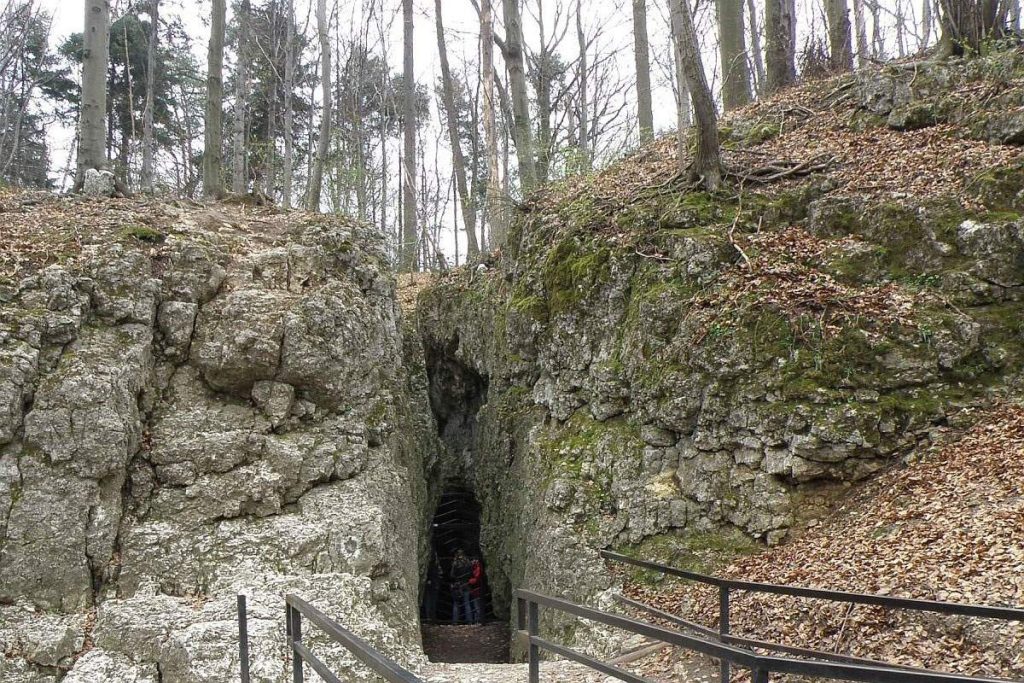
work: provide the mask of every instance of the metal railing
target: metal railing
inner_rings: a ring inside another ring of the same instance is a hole
[[[832,661],[814,661],[762,655],[725,643],[691,635],[620,615],[578,605],[562,599],[524,590],[517,590],[518,624],[528,646],[528,683],[539,683],[540,650],[545,650],[628,683],[652,683],[648,679],[542,638],[539,634],[539,606],[616,628],[705,655],[750,670],[753,683],[768,683],[771,672],[846,681],[860,681],[866,683],[1007,683],[1005,679],[983,678],[913,669]]]
[[[658,563],[637,559],[609,551],[601,551],[605,559],[717,587],[719,591],[719,626],[717,632],[640,603],[621,598],[624,603],[696,632],[707,638],[712,637],[724,645],[738,645],[830,661],[812,662],[754,655],[757,659],[772,664],[770,671],[801,673],[790,669],[791,665],[799,664],[806,674],[841,680],[876,680],[880,683],[915,680],[970,681],[997,680],[936,673],[910,667],[738,637],[730,634],[730,601],[732,591],[763,593],[906,610],[1024,622],[1024,609],[1018,608],[956,603],[829,590],[737,580],[711,576]],[[848,667],[871,669],[874,675],[883,670],[892,675],[876,678],[856,678],[809,672],[804,665],[821,665],[833,673],[854,674]],[[749,666],[723,652],[719,658],[721,682],[726,683],[730,680],[730,664]],[[892,677],[901,671],[919,678],[904,678]],[[753,654],[748,648],[744,653]]]
[[[307,664],[327,683],[343,683],[341,679],[331,672],[326,665],[309,650],[303,642],[303,617],[317,627],[335,642],[343,646],[360,662],[389,683],[422,683],[421,679],[384,656],[366,642],[332,620],[319,610],[294,594],[287,594],[286,599],[286,636],[290,651],[293,683],[300,683],[304,682],[303,663]]]

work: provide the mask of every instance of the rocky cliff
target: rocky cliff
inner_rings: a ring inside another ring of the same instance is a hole
[[[344,220],[239,207],[0,196],[0,323],[0,678],[13,681],[223,681],[237,672],[235,594],[249,596],[254,681],[284,680],[282,595],[295,591],[404,663],[422,665],[416,614],[434,504],[446,480],[473,489],[482,509],[481,541],[497,615],[513,617],[512,588],[525,587],[607,607],[622,581],[597,555],[604,547],[701,568],[772,546],[791,548],[860,482],[915,461],[944,430],[961,426],[965,408],[1020,395],[1024,360],[1024,164],[1008,103],[1018,102],[1024,61],[1013,52],[973,62],[894,67],[809,85],[743,111],[722,123],[729,190],[710,195],[688,184],[677,168],[674,140],[662,140],[599,173],[549,187],[514,209],[507,246],[481,263],[446,275],[420,293],[413,315],[402,317],[380,236]],[[611,635],[545,615],[544,628],[557,639],[600,651],[616,647]],[[353,682],[366,678],[345,655],[312,635],[312,647]]]
[[[235,593],[248,595],[254,680],[277,681],[286,677],[282,595],[293,590],[403,660],[417,661],[419,636],[416,624],[420,527],[429,513],[423,459],[432,450],[433,428],[426,406],[425,381],[406,370],[399,312],[382,244],[373,233],[341,220],[254,213],[231,207],[210,209],[49,199],[21,204],[12,196],[4,214],[7,231],[36,244],[30,227],[47,220],[50,235],[65,222],[87,242],[55,245],[53,253],[26,253],[0,307],[0,651],[0,678],[6,681],[226,681],[238,676]],[[322,647],[329,661],[353,680],[363,680],[341,653]]]
[[[1024,73],[1018,53],[979,63],[894,68],[818,83],[740,112],[722,126],[731,189],[713,196],[687,185],[676,169],[674,141],[664,140],[591,177],[558,185],[518,206],[507,246],[496,259],[449,276],[420,297],[418,315],[436,414],[445,417],[443,437],[482,500],[488,561],[504,573],[506,607],[509,586],[525,586],[599,604],[616,580],[595,554],[605,547],[707,568],[720,559],[783,543],[817,522],[856,482],[906,461],[970,405],[1020,390],[1024,309],[1023,156],[1008,131],[1014,121],[987,112],[965,91],[985,87],[1011,95],[1006,75]],[[891,113],[916,108],[936,114],[913,127]],[[574,625],[551,623],[561,636],[589,642]]]

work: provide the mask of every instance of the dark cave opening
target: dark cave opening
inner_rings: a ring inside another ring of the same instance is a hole
[[[421,619],[428,623],[454,623],[453,608],[455,592],[451,586],[454,581],[453,566],[457,552],[461,550],[467,558],[481,562],[481,577],[475,597],[479,599],[481,622],[495,619],[485,562],[480,547],[480,507],[472,491],[460,481],[450,481],[439,500],[431,528],[431,553],[427,584],[424,591],[421,607]],[[465,621],[460,613],[460,623]]]
[[[481,535],[483,515],[490,491],[478,489],[474,467],[479,440],[477,418],[480,408],[487,403],[488,378],[459,357],[459,340],[456,336],[442,343],[425,343],[424,349],[429,388],[429,402],[443,447],[429,477],[437,497],[436,508],[428,529],[429,547],[425,567],[421,567],[422,586],[420,612],[424,652],[432,662],[479,662],[500,663],[509,661],[509,627],[492,600],[491,581],[505,575],[488,564],[486,543],[494,541]],[[473,582],[468,581],[465,562],[453,572],[458,552],[479,563]]]

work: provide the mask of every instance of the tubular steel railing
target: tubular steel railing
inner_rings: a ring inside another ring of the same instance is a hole
[[[325,664],[310,651],[303,642],[303,616],[316,626],[335,642],[343,646],[360,662],[389,683],[422,683],[421,679],[384,656],[366,642],[332,620],[323,613],[296,595],[290,593],[286,598],[286,635],[291,655],[292,681],[296,683],[303,683],[303,662],[307,663],[327,683],[343,683],[341,679],[332,673]]]
[[[647,637],[651,639],[699,653],[750,670],[753,683],[768,683],[771,672],[846,681],[860,681],[866,683],[1008,683],[1003,679],[983,678],[913,669],[831,661],[814,661],[762,655],[719,641],[706,639],[616,614],[578,605],[565,600],[525,590],[517,590],[518,624],[528,644],[528,683],[539,683],[540,650],[546,650],[628,683],[653,683],[647,679],[545,639],[539,635],[539,610],[540,606]]]
[[[813,675],[840,680],[865,680],[883,683],[902,681],[983,681],[992,679],[938,673],[866,659],[794,647],[730,635],[730,600],[732,591],[756,592],[906,610],[1024,622],[1024,609],[1018,608],[954,603],[744,581],[711,576],[658,563],[637,559],[609,551],[602,551],[601,556],[608,560],[631,565],[668,575],[714,586],[719,589],[719,625],[718,632],[623,597],[620,601],[708,638],[713,638],[724,646],[736,645],[826,660],[822,663],[755,655],[748,648],[740,651],[772,667],[765,670],[763,679],[757,678],[757,666],[750,666],[750,660],[737,659],[724,650],[719,657],[721,683],[729,683],[731,663],[747,667],[755,673],[755,680],[767,680],[768,671]],[[857,671],[870,671],[870,677],[860,676]],[[810,667],[823,667],[812,671]]]

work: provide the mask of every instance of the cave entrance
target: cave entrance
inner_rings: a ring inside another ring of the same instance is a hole
[[[449,481],[440,497],[431,528],[431,551],[421,603],[421,620],[424,652],[431,661],[497,663],[509,661],[509,633],[507,623],[495,617],[486,565],[480,546],[480,506],[472,490],[461,481]]]

